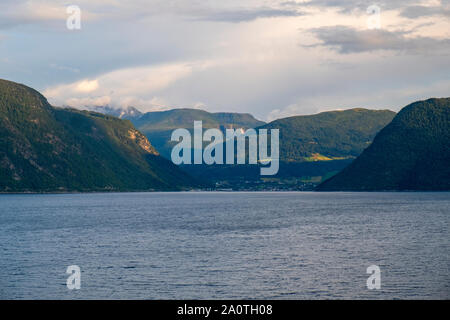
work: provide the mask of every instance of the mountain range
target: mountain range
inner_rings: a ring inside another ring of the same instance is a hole
[[[259,169],[254,166],[230,165],[186,165],[180,166],[195,177],[224,188],[230,188],[235,190],[258,189],[311,189],[320,182],[342,170],[368,146],[379,131],[393,119],[395,112],[388,110],[370,110],[359,108],[347,110],[325,112],[314,115],[297,116],[281,119],[268,123],[255,119],[252,115],[243,113],[210,113],[206,111],[195,109],[175,109],[164,111],[141,113],[134,108],[114,109],[107,106],[103,108],[99,107],[95,110],[125,117],[131,120],[138,129],[146,135],[161,155],[169,159],[173,147],[176,143],[170,141],[172,131],[179,128],[185,128],[192,131],[194,121],[202,120],[204,129],[217,128],[223,131],[227,128],[246,129],[250,128],[261,129],[280,129],[280,169],[278,174],[270,180],[263,178],[259,175]]]
[[[255,129],[280,129],[280,165],[278,174],[272,177],[261,177],[256,169],[248,165],[246,171],[240,166],[189,166],[190,175],[210,177],[217,184],[223,187],[239,190],[311,190],[318,184],[337,173],[350,164],[364,149],[368,147],[378,132],[393,119],[396,113],[389,110],[370,110],[359,108],[340,111],[323,112],[315,115],[295,116],[276,120]]]
[[[418,190],[450,190],[449,151],[450,131],[450,98],[434,99],[412,103],[396,114],[388,110],[353,109],[342,111],[323,112],[315,115],[290,117],[266,123],[246,113],[213,113],[196,109],[178,109],[144,113],[133,107],[117,109],[106,106],[91,107],[87,110],[52,107],[39,92],[26,86],[0,79],[0,192],[113,191],[191,190],[201,188],[244,190],[304,190],[335,191]],[[202,120],[204,129],[218,128],[223,131],[228,128],[280,129],[280,169],[276,176],[260,177],[258,165],[189,165],[175,166],[169,159],[173,143],[169,140],[173,130],[180,128],[192,130],[193,122]]]
[[[395,112],[388,110],[371,110],[359,108],[337,111],[323,112],[315,115],[295,116],[276,120],[268,123],[258,120],[248,113],[210,113],[206,111],[197,109],[176,109],[143,113],[133,107],[117,109],[106,106],[104,107],[95,107],[93,110],[123,118],[129,119],[140,131],[144,133],[163,156],[169,158],[173,144],[170,140],[172,131],[179,128],[185,128],[192,131],[194,121],[202,120],[204,129],[215,128],[221,129],[234,128],[246,129],[250,128],[261,129],[280,129],[280,156],[282,161],[295,162],[326,161],[356,158],[371,142],[377,133],[394,118]]]
[[[174,109],[166,111],[150,112],[143,114],[138,117],[134,117],[130,119],[138,129],[146,135],[161,154],[163,156],[170,159],[171,151],[175,143],[170,141],[172,131],[179,128],[184,128],[192,131],[193,127],[194,121],[202,121],[203,129],[216,128],[224,130],[227,128],[241,128],[245,129],[258,127],[265,123],[256,119],[252,115],[243,113],[211,113],[203,110],[187,109]]]

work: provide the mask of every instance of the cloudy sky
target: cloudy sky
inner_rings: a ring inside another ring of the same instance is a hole
[[[357,107],[398,110],[410,102],[431,97],[450,97],[450,0],[407,1],[391,0],[370,1],[346,0],[289,1],[285,0],[74,0],[0,0],[0,77],[28,85],[41,91],[53,105],[78,107],[100,105],[119,107],[134,106],[144,111],[184,107],[199,108],[211,111],[250,112],[263,121],[298,114],[309,114],[327,110]],[[81,10],[81,29],[67,29],[67,8],[76,4]],[[381,10],[377,21],[376,7]]]

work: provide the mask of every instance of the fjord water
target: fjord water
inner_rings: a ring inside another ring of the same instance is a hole
[[[210,193],[127,193],[36,195],[0,195],[0,299],[226,299],[230,298],[289,299],[450,299],[450,193]],[[77,264],[81,269],[81,290],[68,290],[66,267]],[[366,268],[377,264],[381,270],[381,290],[368,290]]]

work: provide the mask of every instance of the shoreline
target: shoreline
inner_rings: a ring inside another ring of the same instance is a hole
[[[349,190],[331,191],[301,190],[203,190],[200,189],[196,190],[140,190],[118,191],[47,191],[43,192],[39,191],[9,192],[0,192],[0,195],[60,195],[83,194],[105,194],[112,193],[110,194],[123,193],[319,193],[317,194],[324,193],[449,193],[450,190],[384,190],[366,191],[362,190],[356,191]]]

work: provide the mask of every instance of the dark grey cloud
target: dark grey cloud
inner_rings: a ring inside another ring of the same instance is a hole
[[[352,0],[315,0],[307,2],[286,1],[281,4],[287,7],[297,6],[298,7],[320,7],[337,8],[340,12],[345,13],[356,11],[366,11],[367,8],[372,5],[378,5],[380,8],[388,10],[393,9],[401,9],[414,4],[418,1],[414,0],[380,0],[376,1]]]
[[[280,3],[281,6],[289,8],[298,7],[318,7],[337,8],[342,13],[346,13],[346,14],[357,11],[366,11],[369,6],[373,5],[377,5],[383,10],[400,10],[403,17],[410,18],[412,19],[424,16],[430,16],[439,15],[450,16],[450,0],[443,0],[439,6],[425,6],[417,5],[417,0],[381,0],[373,1],[351,0],[312,0],[314,1],[305,2],[287,1]]]
[[[411,7],[407,7],[401,11],[401,16],[412,19],[428,16],[443,16],[450,17],[450,9],[449,7],[439,6],[409,6]]]
[[[340,53],[344,54],[366,52],[381,50],[390,50],[412,54],[418,54],[448,53],[450,48],[450,39],[436,39],[429,37],[407,37],[408,32],[400,31],[392,32],[380,29],[368,30],[359,30],[345,26],[336,26],[332,27],[322,27],[309,30],[322,42],[317,45],[329,47]]]
[[[295,9],[287,9],[265,8],[253,8],[251,9],[239,9],[231,10],[211,11],[197,17],[198,20],[212,21],[221,22],[229,22],[236,23],[250,21],[260,18],[285,17],[294,17],[303,15],[303,13]]]

